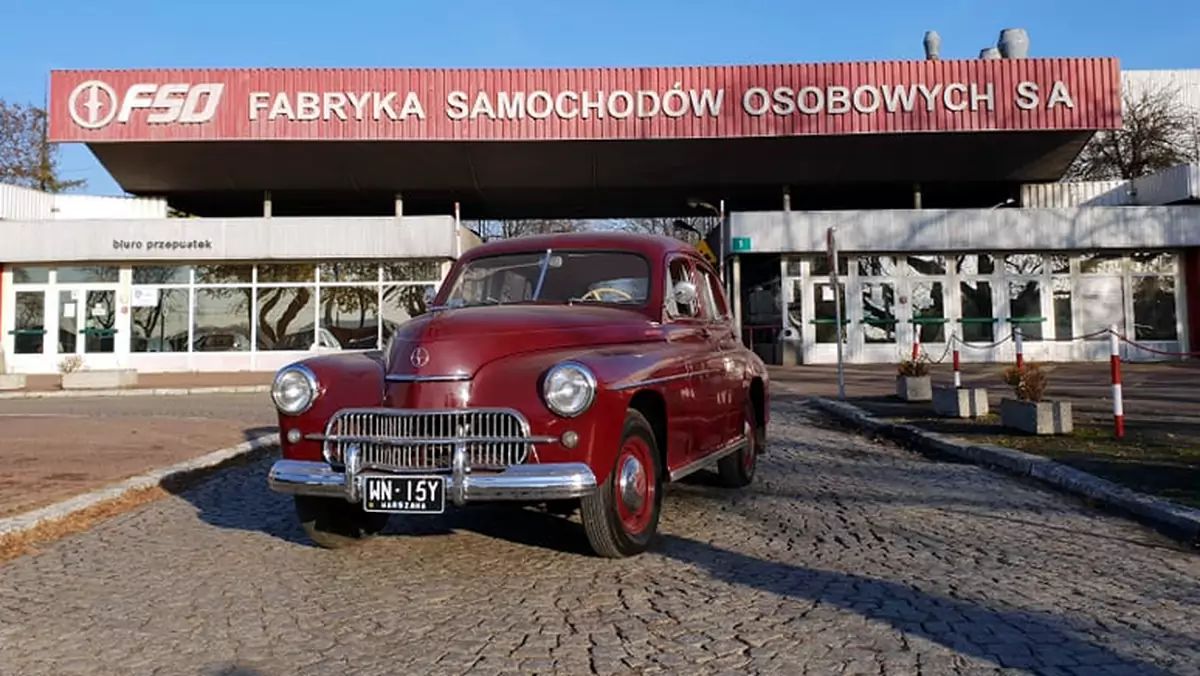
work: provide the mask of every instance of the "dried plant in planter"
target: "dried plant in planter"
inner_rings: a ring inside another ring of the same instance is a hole
[[[71,355],[61,360],[58,366],[60,373],[65,374],[73,373],[81,369],[83,365],[83,358],[78,355]]]
[[[922,354],[915,359],[903,359],[898,366],[898,375],[905,377],[921,377],[929,375],[929,360],[927,355]]]
[[[1014,365],[1007,368],[1004,373],[1004,382],[1013,388],[1016,398],[1021,401],[1036,402],[1042,401],[1048,385],[1048,376],[1037,364],[1027,363],[1020,369]]]

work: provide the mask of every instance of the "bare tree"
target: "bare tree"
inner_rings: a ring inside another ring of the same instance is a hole
[[[0,182],[12,184],[54,193],[64,192],[86,185],[85,180],[62,180],[58,158],[58,148],[48,141],[48,116],[45,109],[28,104],[10,103],[0,99]]]
[[[1123,127],[1117,130],[1097,132],[1076,158],[1066,175],[1065,180],[1082,180],[1133,179],[1160,171],[1176,165],[1200,160],[1200,132],[1197,128],[1196,115],[1184,106],[1177,88],[1161,85],[1125,88],[1123,96]]]
[[[509,239],[532,235],[560,233],[581,231],[585,229],[584,224],[579,221],[571,219],[513,219],[509,220],[490,220],[478,221],[467,227],[484,241],[495,239]]]
[[[684,218],[652,218],[622,219],[617,225],[618,229],[631,232],[675,237],[689,243],[694,244],[705,238],[719,226],[719,220],[714,216],[693,216]]]

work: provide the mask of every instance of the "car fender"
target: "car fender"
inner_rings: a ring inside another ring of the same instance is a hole
[[[281,454],[284,459],[320,461],[323,457],[321,442],[305,438],[308,434],[324,434],[326,422],[340,409],[353,407],[358,408],[380,406],[384,392],[384,367],[381,353],[374,351],[362,353],[341,353],[316,356],[291,364],[306,366],[315,376],[318,383],[318,394],[315,402],[305,413],[295,416],[278,413]],[[299,442],[289,442],[287,437],[290,430],[298,430],[302,436]]]
[[[628,407],[634,396],[642,390],[653,391],[666,398],[665,382],[653,382],[659,379],[670,380],[686,374],[682,362],[672,356],[672,350],[664,343],[642,343],[581,350],[577,348],[523,354],[492,361],[477,373],[472,384],[470,407],[502,406],[513,408],[521,412],[529,422],[531,434],[557,437],[560,442],[539,448],[537,462],[584,461],[591,467],[599,483],[607,479],[616,457]],[[595,374],[597,381],[596,398],[591,407],[581,415],[571,418],[562,418],[547,408],[542,395],[542,380],[551,367],[565,361],[574,361],[583,364]],[[577,433],[579,440],[577,448],[568,448],[560,441],[567,431]]]

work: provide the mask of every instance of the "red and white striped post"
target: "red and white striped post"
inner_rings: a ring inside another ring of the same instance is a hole
[[[954,388],[958,389],[962,387],[961,376],[960,352],[956,333],[951,333],[951,340],[953,347],[952,359],[953,371],[953,380]]]
[[[1016,326],[1014,329],[1014,334],[1016,366],[1019,371],[1023,370],[1024,363],[1022,330],[1020,326]]]
[[[1110,335],[1110,357],[1112,392],[1114,424],[1115,437],[1120,438],[1124,436],[1123,398],[1122,393],[1120,345],[1116,325],[1111,325],[1109,329]]]

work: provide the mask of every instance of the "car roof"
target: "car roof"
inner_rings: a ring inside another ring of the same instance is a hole
[[[623,250],[642,254],[655,263],[669,253],[679,252],[697,254],[696,248],[687,242],[667,236],[636,233],[587,231],[583,232],[530,235],[508,239],[494,240],[472,248],[462,255],[463,260],[484,256],[550,249],[584,249]]]

